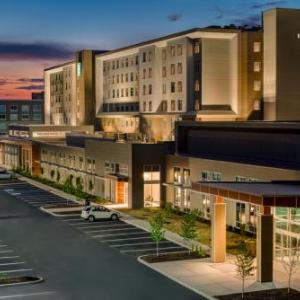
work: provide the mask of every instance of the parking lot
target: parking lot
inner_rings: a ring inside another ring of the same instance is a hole
[[[117,221],[99,221],[91,223],[80,218],[79,214],[77,215],[58,217],[63,221],[79,230],[85,234],[101,243],[103,243],[123,254],[137,257],[143,255],[152,254],[156,254],[156,243],[151,238],[149,232],[127,223],[121,220]],[[180,252],[187,251],[187,249],[173,242],[164,239],[159,244],[159,253]]]
[[[127,223],[121,220],[117,221],[99,221],[90,223],[80,218],[80,214],[60,216],[56,218],[79,230],[85,234],[101,243],[107,244],[110,247],[119,251],[120,253],[136,257],[143,255],[152,254],[156,254],[156,243],[151,238],[149,232]],[[15,197],[24,201],[30,205],[38,208],[47,205],[59,205],[57,204],[67,205],[75,202],[66,199],[44,190],[26,183],[18,183],[4,189],[4,191]],[[187,249],[173,242],[164,239],[159,244],[159,253],[181,252],[185,252]]]
[[[143,300],[162,299],[171,297],[175,300],[188,299],[199,299],[200,296],[169,279],[137,262],[137,256],[156,252],[155,244],[150,238],[149,233],[123,221],[101,221],[91,223],[80,218],[79,214],[54,217],[40,210],[40,206],[74,203],[52,193],[21,181],[15,181],[0,184],[0,239],[2,239],[0,250],[1,263],[6,265],[0,266],[0,270],[15,272],[19,274],[41,276],[46,280],[42,283],[23,286],[0,287],[0,299],[53,299],[58,300],[65,299],[76,300],[86,299],[93,300],[102,299]],[[160,253],[187,250],[169,241],[165,240],[160,243]]]

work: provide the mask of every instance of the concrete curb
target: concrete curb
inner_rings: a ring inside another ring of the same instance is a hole
[[[144,256],[140,256],[137,258],[138,262],[150,268],[155,271],[172,280],[184,287],[191,290],[197,294],[203,297],[208,300],[216,300],[216,298],[206,294],[182,282],[176,278],[154,267],[153,264],[148,263],[141,258],[148,255],[142,255]]]
[[[0,288],[3,287],[11,286],[24,285],[35,284],[39,283],[44,282],[44,279],[41,277],[37,277],[37,280],[25,282],[14,283],[6,284],[0,284]]]
[[[55,217],[65,217],[66,215],[61,214],[57,214],[54,212],[53,212],[42,206],[42,207],[39,208],[40,210]],[[67,216],[78,216],[78,214],[67,214]]]

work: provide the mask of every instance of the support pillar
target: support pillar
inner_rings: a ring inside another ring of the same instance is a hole
[[[217,196],[215,201],[212,206],[211,223],[211,241],[212,245],[211,250],[211,256],[212,262],[216,263],[225,262],[226,258],[226,205],[224,201],[223,197]]]
[[[273,219],[273,215],[271,215],[269,209],[262,211],[257,217],[257,228],[256,247],[257,269],[257,282],[273,282],[273,245],[274,241],[273,226],[274,228]]]

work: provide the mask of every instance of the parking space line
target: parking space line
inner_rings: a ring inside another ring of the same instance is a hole
[[[147,236],[137,237],[131,237],[133,238],[128,237],[130,238],[120,239],[104,240],[100,241],[103,243],[110,242],[120,241],[131,240],[135,240],[149,238],[149,234],[145,235]]]
[[[2,259],[7,259],[20,258],[20,256],[3,256],[5,257],[0,257],[0,261]]]
[[[16,298],[31,297],[40,296],[44,296],[52,294],[54,294],[57,292],[53,291],[47,291],[43,292],[34,293],[20,294],[16,294],[12,295],[0,296],[0,299],[5,299]]]
[[[13,262],[9,263],[0,263],[0,266],[15,265],[25,264],[25,262]]]
[[[92,237],[97,238],[99,238],[109,236],[114,236],[118,235],[116,236],[127,235],[133,235],[142,234],[142,232],[134,232],[130,233],[121,233],[115,234],[117,233],[112,234],[96,235],[93,236],[92,234]]]
[[[96,224],[91,224],[90,222],[90,225],[82,226],[80,225],[82,224],[71,224],[75,226],[75,225],[79,225],[79,226],[75,228],[81,229],[92,228],[104,226],[113,226],[114,224],[116,225],[120,225],[120,223],[116,224],[117,223],[113,223],[113,221],[106,221],[108,222],[104,222]],[[112,225],[107,225],[109,223]],[[105,225],[100,225],[102,224],[107,224]],[[79,227],[80,226],[82,227]]]
[[[120,250],[121,253],[139,252],[146,251],[150,251],[154,250],[152,251],[156,250],[156,247],[152,248],[144,249],[136,249],[124,250]],[[184,247],[178,246],[170,246],[172,247],[168,247],[162,248],[160,246],[159,250],[175,249],[180,249]]]
[[[118,231],[133,230],[142,230],[138,228],[121,228],[119,229],[110,229],[98,230],[94,232],[106,232],[110,231],[112,232],[117,231],[118,233]],[[87,233],[94,233],[92,232],[84,231]]]
[[[110,245],[110,247],[112,247],[115,248],[113,247],[119,248],[117,247],[133,246],[137,246],[151,244],[156,244],[156,242],[155,242],[151,241],[153,242],[148,242],[136,243],[122,244],[114,245]],[[166,240],[167,241],[160,241],[160,244],[168,243],[172,243],[171,242]]]
[[[0,254],[6,253],[10,253],[14,251],[15,250],[2,250],[4,251],[0,251]]]
[[[8,270],[0,270],[0,274],[3,273],[9,273],[22,272],[26,272],[34,270],[29,268],[27,269],[22,269]]]
[[[0,245],[0,248],[3,248],[9,246],[7,245]]]

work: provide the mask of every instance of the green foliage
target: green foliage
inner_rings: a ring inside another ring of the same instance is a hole
[[[169,202],[167,202],[163,210],[164,214],[166,219],[170,218],[174,212],[173,205]]]
[[[150,235],[152,240],[156,242],[156,254],[158,257],[159,253],[159,242],[164,239],[164,234],[165,232],[163,228],[165,221],[165,217],[163,213],[158,213],[160,214],[155,214],[150,220]]]
[[[255,269],[254,264],[254,258],[251,254],[246,245],[243,241],[240,245],[239,249],[239,253],[236,255],[235,264],[237,267],[237,272],[240,277],[242,280],[242,299],[244,296],[244,289],[245,291],[244,285],[245,281],[248,277],[252,276]]]
[[[184,215],[181,226],[181,235],[186,241],[191,243],[191,242],[197,238],[197,232],[196,223],[198,215],[197,211],[190,211]]]

